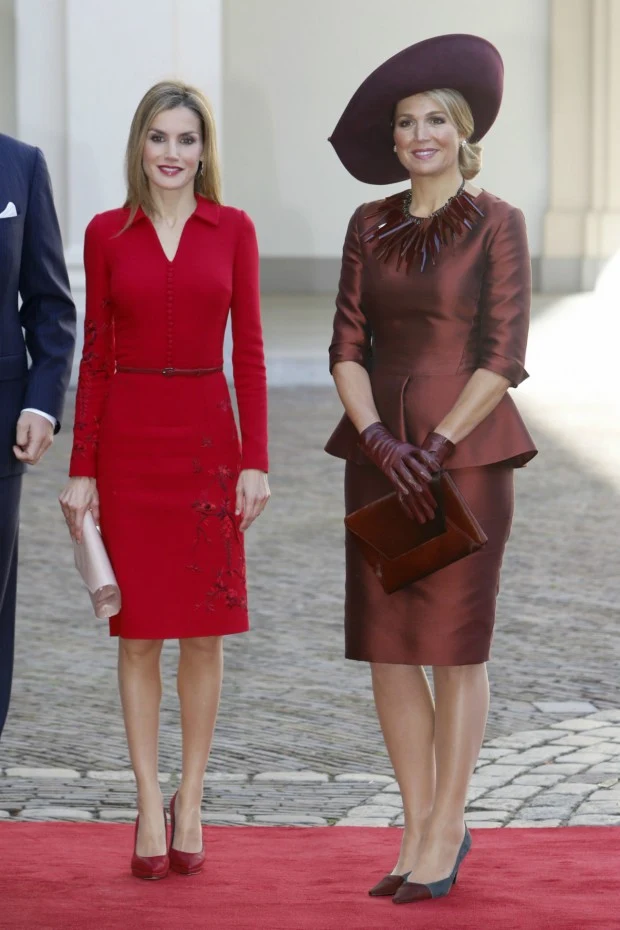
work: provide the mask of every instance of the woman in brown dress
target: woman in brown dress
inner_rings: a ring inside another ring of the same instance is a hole
[[[523,367],[529,321],[530,265],[523,213],[471,182],[481,168],[480,140],[494,122],[502,99],[503,67],[498,51],[476,36],[452,35],[423,41],[394,56],[367,78],[349,103],[330,140],[345,167],[359,180],[374,184],[410,179],[410,187],[381,201],[360,205],[351,219],[345,240],[330,359],[332,373],[346,413],[327,445],[327,452],[346,459],[345,500],[347,514],[395,489],[408,515],[424,523],[436,506],[427,486],[432,472],[446,466],[489,538],[485,548],[418,582],[388,596],[348,532],[346,540],[346,657],[371,663],[373,689],[380,724],[402,796],[405,822],[400,853],[393,869],[370,893],[394,895],[395,904],[447,895],[472,841],[464,822],[467,791],[483,739],[489,702],[487,670],[501,563],[513,514],[513,473],[537,453],[508,391],[528,376]],[[425,665],[433,666],[434,703],[424,670]]]

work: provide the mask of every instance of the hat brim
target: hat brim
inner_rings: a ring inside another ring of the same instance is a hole
[[[470,106],[474,121],[474,131],[469,141],[476,142],[483,138],[494,122],[500,109],[503,89],[503,62],[497,49],[484,38],[465,34],[454,34],[435,37],[415,44],[396,54],[381,65],[364,80],[349,102],[329,139],[345,168],[360,181],[373,184],[387,184],[406,179],[410,176],[393,151],[393,132],[391,124],[394,107],[398,101],[412,95],[442,88],[450,88],[460,92]]]

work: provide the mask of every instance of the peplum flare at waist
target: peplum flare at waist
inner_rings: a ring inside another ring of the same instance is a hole
[[[429,432],[433,431],[451,409],[471,376],[473,371],[436,375],[398,373],[374,370],[370,375],[375,403],[382,422],[399,439],[420,445]],[[518,468],[525,466],[538,452],[511,396],[507,392],[495,409],[464,439],[458,443],[449,461],[449,470],[502,463]],[[334,456],[367,465],[368,461],[359,449],[357,431],[345,413],[326,444],[325,451]]]

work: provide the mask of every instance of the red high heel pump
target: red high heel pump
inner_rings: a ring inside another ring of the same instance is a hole
[[[171,835],[169,850],[169,860],[171,869],[180,874],[189,875],[198,874],[203,868],[206,857],[204,847],[198,852],[184,852],[173,848],[175,829],[175,805],[177,794],[176,792],[170,803]]]
[[[170,864],[168,854],[147,857],[139,856],[136,851],[137,845],[139,822],[139,814],[136,819],[134,835],[134,850],[131,862],[131,870],[133,875],[138,878],[148,880],[156,880],[165,878],[168,874]],[[164,823],[167,834],[167,822],[165,809],[163,809]]]

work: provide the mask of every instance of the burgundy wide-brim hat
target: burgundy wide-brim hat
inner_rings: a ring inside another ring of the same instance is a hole
[[[474,121],[474,132],[468,141],[477,142],[488,132],[499,112],[503,88],[503,62],[497,49],[484,38],[466,34],[451,34],[431,38],[410,46],[387,60],[367,77],[350,100],[329,140],[346,169],[358,180],[373,184],[387,184],[407,179],[409,174],[399,161],[393,150],[393,111],[398,101],[412,95],[436,89],[449,88],[459,91],[470,106]]]

